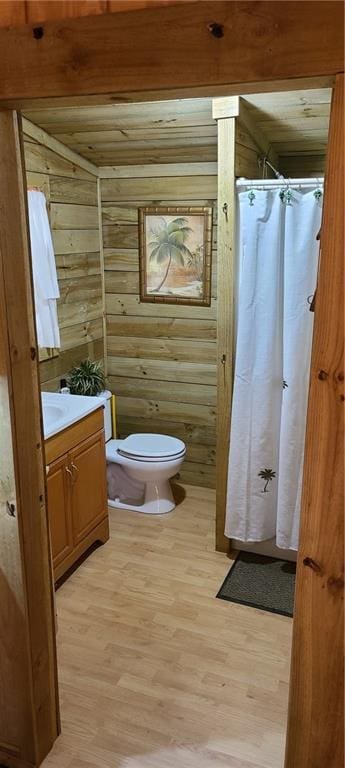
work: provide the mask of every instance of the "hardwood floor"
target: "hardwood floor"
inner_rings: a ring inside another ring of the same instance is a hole
[[[94,552],[57,591],[59,668],[62,724],[62,733],[42,768],[237,768],[282,768],[286,720],[291,629],[291,619],[215,599],[215,595],[231,564],[225,555],[214,551],[215,494],[209,489],[186,486],[186,497],[169,516],[151,517],[124,511],[111,510],[111,537],[108,543]]]

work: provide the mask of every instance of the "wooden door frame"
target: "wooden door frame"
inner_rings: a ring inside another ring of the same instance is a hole
[[[0,107],[10,110],[47,104],[57,106],[226,95],[327,86],[343,71],[343,2],[264,2],[204,2],[83,18],[42,24],[38,33],[30,26],[0,30],[0,71],[5,74],[0,87]],[[306,587],[310,582],[310,572],[299,564],[297,586],[298,598],[294,637],[294,665],[302,642],[307,642],[308,627],[299,620],[308,595]],[[323,317],[329,312],[328,335],[336,333],[340,307],[331,313],[333,294],[320,289],[317,312]],[[292,720],[297,677],[293,675],[290,693],[290,715],[287,739],[289,768],[291,740],[296,738],[296,728],[303,718]],[[321,505],[324,489],[318,467],[310,466],[308,483],[315,481],[314,502]],[[312,768],[314,753],[309,739],[307,749],[297,755],[293,768]],[[339,516],[339,496],[332,496],[327,516],[330,523]],[[334,251],[324,246],[321,279],[325,278]],[[309,411],[307,453],[318,431]],[[327,765],[328,755],[323,750],[327,740],[318,744],[318,765]],[[324,434],[329,450],[336,444],[336,436],[329,425]],[[319,674],[324,660],[319,657],[315,666],[308,668],[309,681]],[[327,575],[338,565],[338,552],[328,555]],[[25,347],[26,355],[30,345],[36,355],[36,345],[30,331]],[[40,539],[40,555],[47,559],[47,539]],[[330,244],[329,217],[324,223],[324,241]],[[324,627],[324,647],[334,651],[333,644]],[[18,481],[25,487],[27,476],[19,464]],[[13,234],[14,222],[10,220],[4,225],[9,237]],[[304,522],[308,511],[305,500],[302,515],[302,535],[306,528]],[[317,539],[319,519],[315,514],[313,534]],[[223,340],[228,349],[228,339],[224,335],[218,346],[220,357]],[[300,716],[308,705],[299,698]],[[22,219],[23,243],[27,238],[26,224]],[[33,383],[34,396],[37,402],[38,378]],[[32,458],[34,451],[27,443],[24,448]],[[29,574],[33,566],[27,559],[25,566]],[[303,683],[303,670],[299,669],[299,686]],[[14,375],[16,370],[12,360],[9,364]],[[30,318],[24,320],[29,333]],[[317,618],[313,612],[311,630]],[[322,717],[322,701],[317,716]],[[14,392],[14,406],[19,395]],[[316,560],[314,575],[320,565]],[[329,168],[335,161],[330,157]],[[12,307],[13,319],[17,309]],[[18,445],[18,434],[13,437]],[[301,551],[306,551],[302,540]],[[223,365],[219,356],[218,366]]]
[[[0,298],[3,334],[1,342],[5,352],[6,371],[10,407],[16,502],[13,511],[13,519],[20,546],[20,552],[12,546],[13,534],[8,534],[7,547],[13,558],[13,569],[23,597],[23,610],[17,613],[18,636],[11,638],[14,651],[14,664],[19,650],[25,675],[22,685],[25,691],[8,692],[14,716],[20,701],[14,699],[15,695],[28,699],[26,718],[26,734],[21,746],[11,744],[4,734],[0,733],[0,763],[21,768],[39,764],[51,748],[59,732],[59,712],[56,657],[53,585],[45,491],[44,445],[42,429],[36,332],[33,307],[31,262],[28,236],[26,190],[20,120],[15,112],[0,110]],[[15,599],[14,594],[10,610],[14,611]],[[10,615],[9,626],[13,627]]]
[[[286,768],[324,766],[328,768],[340,768],[344,763],[344,732],[343,728],[344,686],[343,652],[344,648],[343,594],[344,588],[344,276],[344,75],[338,75],[336,81],[332,102],[321,234],[321,256],[316,300],[307,423],[300,538],[298,558],[290,690]]]

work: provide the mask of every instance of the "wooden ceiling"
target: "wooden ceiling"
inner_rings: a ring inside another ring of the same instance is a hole
[[[209,161],[216,159],[217,149],[217,126],[212,117],[212,99],[185,100],[86,107],[78,107],[25,112],[25,116],[83,156],[98,165],[118,165],[175,162],[193,162],[197,157]]]
[[[314,90],[294,91],[282,93],[250,95],[245,96],[245,100],[255,122],[271,143],[277,155],[315,154],[325,154],[327,145],[331,95],[331,88]]]
[[[101,166],[137,165],[154,163],[212,161],[217,159],[217,124],[212,118],[212,98],[195,99],[145,103],[117,104],[103,106],[51,108],[25,111],[25,116],[34,123],[96,165]],[[279,156],[300,155],[324,155],[326,151],[331,93],[331,89],[314,89],[271,94],[248,95],[244,97],[254,122],[260,129]]]

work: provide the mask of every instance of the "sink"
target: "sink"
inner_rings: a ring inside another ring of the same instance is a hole
[[[49,430],[64,417],[65,409],[56,405],[45,403],[43,409],[44,426]]]
[[[84,417],[100,407],[104,407],[105,401],[102,397],[95,397],[74,395],[48,392],[41,392],[43,419],[43,427],[45,439],[51,437]]]

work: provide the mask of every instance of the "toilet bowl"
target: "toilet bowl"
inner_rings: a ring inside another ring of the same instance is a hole
[[[114,488],[112,494],[113,498],[108,498],[109,506],[121,509],[128,509],[150,514],[164,514],[173,510],[175,505],[169,480],[178,473],[183,463],[186,452],[185,444],[180,440],[171,436],[151,433],[143,433],[133,434],[122,440],[111,439],[110,393],[104,393],[105,410],[104,414],[106,446],[106,456],[108,472],[108,497],[109,491],[112,486],[110,475],[116,467]],[[139,497],[133,504],[133,490]]]
[[[123,487],[126,494],[126,478],[141,482],[143,486],[143,501],[139,504],[127,503],[118,499],[108,499],[109,505],[118,508],[124,508],[151,514],[164,514],[173,510],[175,505],[169,480],[178,473],[182,465],[186,451],[184,443],[177,439],[169,436],[156,434],[134,434],[123,440],[110,440],[106,445],[106,458],[108,464],[115,463],[123,469]]]

